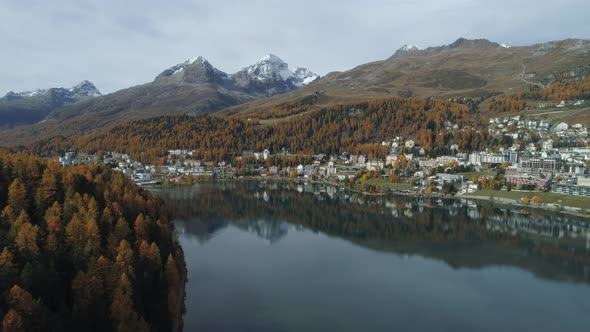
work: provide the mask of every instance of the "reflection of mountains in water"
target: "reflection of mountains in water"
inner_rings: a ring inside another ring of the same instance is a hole
[[[569,216],[532,210],[516,211],[499,208],[487,202],[475,203],[466,200],[403,196],[389,197],[369,197],[309,184],[303,186],[307,189],[300,193],[301,186],[294,183],[227,182],[200,185],[195,188],[178,188],[161,192],[162,196],[173,205],[181,219],[190,220],[184,224],[187,232],[205,240],[218,230],[228,225],[228,221],[273,243],[287,235],[288,223],[348,239],[357,244],[377,250],[393,252],[406,255],[419,255],[443,260],[452,266],[477,268],[492,265],[520,266],[537,274],[554,279],[588,280],[590,272],[590,232],[587,223],[581,219]]]
[[[283,222],[267,220],[258,220],[249,223],[243,224],[237,224],[237,226],[249,232],[256,234],[260,238],[266,240],[270,245],[275,243],[287,235],[289,228],[289,224]]]

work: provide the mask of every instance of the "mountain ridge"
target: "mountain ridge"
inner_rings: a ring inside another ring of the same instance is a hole
[[[359,65],[349,70],[329,73],[310,85],[290,93],[273,97],[263,100],[253,101],[226,109],[222,114],[242,114],[255,116],[282,105],[286,105],[316,95],[314,106],[310,110],[317,109],[337,103],[343,103],[384,98],[393,96],[435,98],[473,98],[483,101],[494,96],[528,91],[532,88],[547,86],[557,81],[583,79],[590,76],[590,40],[578,39],[568,39],[525,46],[513,46],[503,45],[484,39],[471,39],[459,38],[450,44],[422,49],[411,47],[407,44],[396,51],[388,58]]]
[[[47,119],[62,120],[67,119],[87,113],[99,113],[104,112],[110,115],[121,112],[123,116],[128,115],[132,118],[139,118],[171,113],[209,113],[247,101],[292,91],[304,85],[295,85],[291,73],[288,78],[281,76],[278,71],[282,68],[288,69],[288,64],[275,56],[276,66],[269,68],[262,66],[268,77],[259,80],[252,69],[260,67],[261,61],[234,74],[228,74],[218,69],[202,56],[198,56],[187,60],[166,69],[156,76],[152,82],[120,90],[85,103],[56,110],[49,115]]]
[[[54,110],[63,106],[77,103],[86,100],[102,96],[101,92],[97,89],[95,85],[87,80],[85,80],[70,88],[58,87],[60,88],[37,89],[32,91],[18,92],[9,91],[4,97],[0,98],[0,127],[12,127],[16,125],[23,125],[32,124],[43,120]]]
[[[57,133],[67,136],[85,134],[120,122],[178,113],[190,114],[213,113],[220,115],[233,115],[279,121],[288,120],[293,115],[315,110],[331,105],[387,98],[394,96],[450,99],[471,98],[480,102],[495,96],[526,91],[537,86],[547,86],[555,82],[582,79],[590,76],[590,40],[569,39],[526,46],[506,46],[484,39],[471,40],[460,38],[450,44],[423,49],[407,44],[387,59],[359,65],[349,70],[330,73],[320,78],[304,68],[292,69],[278,57],[270,54],[254,64],[232,74],[223,73],[202,57],[195,57],[162,71],[153,81],[74,105],[64,106],[53,112],[44,123],[22,128],[17,131],[5,131],[0,139],[1,144],[29,141]]]

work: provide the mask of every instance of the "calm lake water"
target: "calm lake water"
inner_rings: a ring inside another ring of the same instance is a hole
[[[372,198],[342,192],[334,188],[305,185],[252,182],[208,183],[192,187],[155,190],[177,211],[177,232],[185,253],[189,279],[186,288],[185,331],[529,331],[590,331],[590,229],[582,220],[544,212],[512,210],[460,200],[444,200],[413,197],[384,197]]]

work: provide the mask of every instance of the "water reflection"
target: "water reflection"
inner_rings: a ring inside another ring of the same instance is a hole
[[[576,217],[527,209],[501,208],[485,202],[476,204],[468,200],[402,196],[388,197],[370,197],[342,191],[335,187],[308,184],[249,182],[218,182],[196,186],[160,190],[159,194],[172,204],[177,214],[179,231],[201,242],[206,242],[230,224],[256,235],[271,245],[284,238],[293,229],[304,228],[343,238],[363,247],[404,256],[416,255],[441,260],[455,268],[479,268],[495,265],[520,267],[546,279],[586,282],[590,281],[590,232],[588,223]]]

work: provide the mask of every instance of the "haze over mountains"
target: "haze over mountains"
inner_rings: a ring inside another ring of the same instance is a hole
[[[11,127],[15,125],[30,124],[38,122],[44,119],[52,111],[60,107],[96,97],[102,96],[99,90],[90,82],[85,80],[71,88],[54,88],[16,93],[14,92],[8,92],[4,97],[0,98],[0,127]]]
[[[84,134],[124,121],[176,113],[199,114],[203,113],[240,114],[256,115],[277,106],[315,96],[314,109],[331,104],[396,96],[437,97],[443,98],[460,97],[486,98],[528,90],[532,86],[545,87],[556,81],[585,79],[590,73],[590,40],[566,40],[528,46],[512,47],[481,39],[472,40],[460,38],[452,44],[422,49],[415,45],[405,45],[387,59],[360,65],[347,71],[330,73],[322,78],[305,68],[291,69],[288,64],[275,55],[269,54],[256,63],[233,74],[224,73],[202,57],[193,58],[164,70],[152,82],[52,109],[41,123],[11,131],[5,131],[0,143],[26,142],[58,133],[65,136]]]

